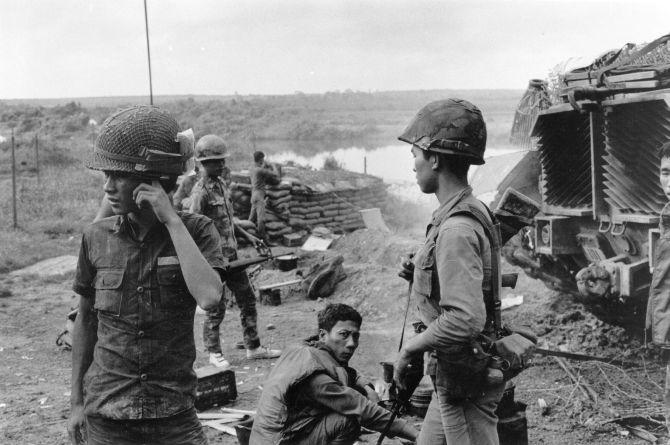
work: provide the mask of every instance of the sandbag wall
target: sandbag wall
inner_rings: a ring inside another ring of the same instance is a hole
[[[284,235],[292,233],[307,233],[316,226],[324,226],[334,231],[350,231],[365,227],[359,210],[383,206],[387,196],[386,185],[380,180],[361,188],[333,189],[332,191],[316,192],[303,185],[298,179],[285,178],[279,185],[271,187],[267,194],[266,229],[269,239],[280,240]],[[248,177],[234,175],[232,193],[235,216],[241,220],[241,226],[255,234],[255,227],[244,220],[248,220],[250,209],[251,185],[244,182]]]

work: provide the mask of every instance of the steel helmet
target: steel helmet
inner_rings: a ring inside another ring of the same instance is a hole
[[[119,110],[104,121],[101,131],[96,140],[93,153],[85,164],[89,169],[127,172],[150,178],[180,175],[184,170],[187,161],[192,155],[192,136],[190,145],[181,139],[186,133],[191,134],[190,130],[180,134],[178,124],[175,118],[167,112],[157,107],[141,105]]]
[[[222,138],[213,134],[209,134],[200,138],[197,143],[195,149],[196,154],[195,155],[197,161],[201,162],[211,160],[223,159],[229,156],[228,150]]]
[[[418,147],[424,150],[456,156],[468,159],[471,164],[479,165],[484,164],[484,154],[486,143],[486,128],[481,111],[475,106],[467,101],[459,99],[447,99],[429,103],[420,110],[398,139]]]

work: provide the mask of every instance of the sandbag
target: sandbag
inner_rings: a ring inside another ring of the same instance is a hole
[[[266,223],[265,226],[268,231],[273,231],[285,228],[286,226],[287,225],[283,222],[279,221],[273,221]]]
[[[285,196],[277,198],[272,198],[269,200],[270,204],[275,206],[281,204],[291,202],[292,198],[290,194],[285,195]]]
[[[314,300],[321,298],[326,298],[332,294],[338,282],[347,277],[342,266],[343,260],[343,256],[339,255],[331,259],[324,263],[319,263],[314,265],[306,272],[302,272],[303,280],[302,285],[307,294],[307,298]]]
[[[302,207],[289,207],[289,210],[291,214],[301,215],[305,215],[309,213],[310,213],[309,210]]]
[[[290,196],[290,190],[285,189],[283,190],[267,190],[266,195],[272,199],[276,199],[281,198],[286,196]]]
[[[233,220],[235,226],[241,227],[241,228],[246,230],[251,228],[255,228],[255,224],[252,222],[246,219],[240,219],[236,217]]]
[[[267,230],[268,235],[269,235],[274,238],[282,237],[285,234],[291,233],[294,231],[289,227],[285,227],[277,230]]]
[[[289,226],[299,228],[306,228],[308,225],[306,221],[304,219],[300,218],[290,218],[289,222]]]

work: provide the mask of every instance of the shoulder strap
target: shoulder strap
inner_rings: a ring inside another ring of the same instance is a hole
[[[502,329],[501,310],[501,295],[502,277],[500,269],[500,260],[501,242],[500,227],[495,217],[485,205],[488,214],[488,218],[481,210],[471,204],[461,203],[455,207],[446,215],[445,220],[454,215],[464,215],[472,217],[481,224],[490,243],[491,253],[491,290],[492,298],[490,302],[486,302],[487,311],[494,324],[494,331],[496,335]]]

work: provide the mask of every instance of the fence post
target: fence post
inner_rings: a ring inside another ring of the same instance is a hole
[[[40,175],[39,156],[39,150],[38,145],[39,147],[38,139],[38,135],[39,134],[35,133],[35,162],[37,178],[37,184],[39,187],[40,183]]]
[[[13,228],[15,229],[18,227],[17,223],[16,190],[16,173],[15,150],[15,145],[14,130],[12,127],[11,134],[11,150],[12,172],[12,197],[13,219]]]
[[[364,174],[367,174],[367,156],[364,156]]]

